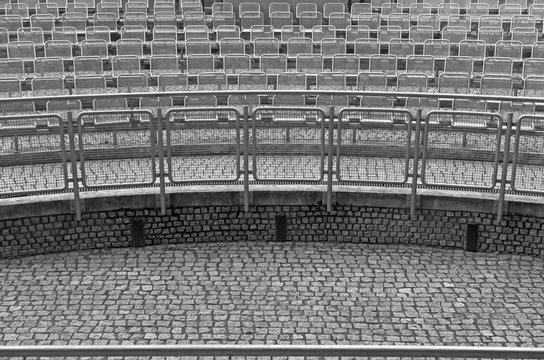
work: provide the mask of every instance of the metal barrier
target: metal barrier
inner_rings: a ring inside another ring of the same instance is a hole
[[[253,112],[252,133],[252,138],[248,140],[252,145],[253,174],[256,181],[323,181],[325,172],[324,166],[325,146],[325,114],[322,109],[316,108],[258,108]]]
[[[544,196],[543,130],[544,117],[529,115],[514,118],[511,110],[505,118],[498,113],[429,110],[415,109],[355,108],[347,107],[339,111],[332,105],[326,112],[319,108],[260,107],[250,114],[248,105],[243,107],[243,115],[232,107],[172,108],[165,113],[159,103],[154,110],[117,110],[97,112],[84,111],[74,120],[71,106],[57,114],[0,117],[0,197],[65,192],[73,193],[75,214],[80,218],[79,191],[160,185],[161,212],[166,212],[166,186],[182,186],[187,184],[240,183],[244,185],[244,209],[249,210],[250,184],[297,183],[326,185],[327,209],[332,210],[334,185],[343,184],[358,186],[370,185],[411,187],[410,212],[415,217],[418,188],[438,188],[498,192],[498,219],[502,218],[505,193]],[[431,99],[544,103],[538,98],[432,93],[387,93],[401,102],[412,96]],[[151,92],[125,94],[100,94],[35,98],[0,99],[0,104],[9,103],[13,107],[23,103],[55,100],[60,104],[69,100],[89,103],[92,99],[124,98],[133,100],[157,95]],[[229,95],[259,96],[275,94],[305,96],[326,95],[359,96],[376,95],[372,92],[326,91],[228,91]],[[191,93],[161,91],[161,95],[178,98]],[[218,93],[201,91],[202,97]]]
[[[244,141],[240,133],[240,114],[235,108],[181,108],[169,110],[165,115],[165,130],[167,157],[167,169],[168,179],[171,184],[193,183],[225,182],[237,181],[241,174],[241,145]]]
[[[41,193],[67,191],[69,186],[69,172],[67,166],[68,151],[66,131],[61,118],[57,115],[33,115],[28,116],[0,117],[0,196],[12,196]]]
[[[501,115],[486,113],[443,111],[430,111],[426,118],[423,143],[424,147],[421,172],[421,181],[423,185],[480,190],[491,190],[496,189],[497,182],[503,120]]]
[[[78,149],[81,171],[81,180],[84,190],[90,190],[99,188],[135,186],[150,186],[154,184],[156,179],[156,161],[157,145],[155,124],[152,113],[148,111],[114,111],[104,112],[82,112],[77,119],[78,141]]]
[[[72,345],[0,346],[0,357],[130,357],[134,356],[157,357],[249,357],[284,358],[295,357],[345,358],[388,357],[403,357],[466,358],[535,359],[544,359],[544,349],[533,347],[495,347],[473,346],[420,346],[398,345],[278,345],[190,344],[188,345]]]
[[[344,182],[359,183],[363,184],[368,183],[385,185],[398,184],[407,184],[410,168],[411,151],[413,147],[412,133],[413,119],[411,113],[407,111],[397,110],[371,109],[342,109],[338,116],[338,136],[336,157],[337,173],[337,180]]]

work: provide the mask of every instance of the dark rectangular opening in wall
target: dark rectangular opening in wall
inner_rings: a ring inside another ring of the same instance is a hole
[[[144,247],[145,245],[144,223],[144,219],[140,218],[136,218],[134,219],[133,219],[131,224],[132,236],[132,243],[133,247]]]
[[[276,214],[275,218],[276,232],[276,241],[287,241],[287,217],[285,213],[278,213],[280,214]]]
[[[465,249],[466,251],[475,252],[477,251],[478,235],[478,224],[467,224],[466,234],[465,245]]]

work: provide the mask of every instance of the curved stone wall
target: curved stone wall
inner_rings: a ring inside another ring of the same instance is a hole
[[[327,213],[325,194],[319,187],[256,187],[250,194],[250,212],[244,212],[242,189],[235,187],[188,187],[167,194],[167,211],[165,215],[160,214],[157,189],[146,189],[89,193],[82,194],[82,219],[78,221],[73,213],[73,201],[63,195],[43,196],[0,200],[0,258],[11,258],[39,254],[108,247],[125,247],[133,245],[133,220],[143,219],[146,245],[191,242],[256,240],[263,241],[277,240],[277,215],[284,214],[286,218],[286,240],[299,242],[334,241],[369,243],[398,243],[460,248],[466,248],[467,224],[476,224],[478,231],[477,251],[488,251],[540,255],[544,236],[544,207],[540,198],[511,197],[507,199],[505,215],[501,222],[496,221],[496,194],[423,191],[418,195],[418,208],[415,219],[410,219],[409,194],[406,189],[376,188],[357,189],[346,187],[335,193],[333,210]]]

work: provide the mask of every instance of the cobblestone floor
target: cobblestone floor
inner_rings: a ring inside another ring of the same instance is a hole
[[[544,275],[541,258],[464,252],[457,250],[409,246],[389,246],[336,243],[286,243],[243,242],[193,244],[85,251],[0,261],[0,345],[11,344],[224,343],[386,344],[544,346]]]

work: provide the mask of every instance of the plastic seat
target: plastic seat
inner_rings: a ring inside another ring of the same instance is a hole
[[[393,14],[402,14],[403,12],[403,7],[401,3],[399,2],[394,3],[392,2],[384,2],[386,3],[382,4],[380,13],[382,17],[387,18],[388,15]]]
[[[313,43],[311,39],[305,38],[290,38],[287,43],[287,56],[291,57],[295,57],[301,54],[311,54],[313,51]]]
[[[85,40],[94,41],[94,40],[98,40],[102,41],[107,44],[111,43],[110,29],[108,27],[102,26],[93,26],[91,27],[87,27],[85,30]]]
[[[464,94],[468,94],[470,91],[470,75],[461,73],[441,73],[438,78],[438,91],[443,93]]]
[[[393,109],[394,101],[392,97],[383,95],[371,96],[366,95],[361,98],[361,102],[360,106],[364,108],[370,108]],[[393,123],[393,118],[388,114],[379,114],[379,118],[375,118],[372,114],[366,114],[365,118],[360,120],[363,122]]]
[[[175,73],[179,72],[178,59],[177,55],[172,55],[162,54],[160,55],[152,55],[150,59],[150,72],[151,76],[161,76],[161,74],[171,73]],[[197,56],[199,55],[191,55],[191,57]],[[193,71],[191,68],[191,72]]]
[[[155,25],[153,28],[153,39],[156,40],[165,40],[169,39],[171,40],[178,41],[178,34],[176,26],[168,25]]]
[[[424,42],[423,55],[428,55],[432,56],[436,59],[444,59],[450,55],[450,48],[451,44],[448,40],[440,39],[434,39],[432,40],[427,40]]]
[[[427,15],[431,14],[431,5],[427,3],[415,3],[411,4],[409,9],[410,21],[414,22],[418,20],[419,16],[423,15]]]
[[[198,86],[199,90],[203,91],[226,90],[228,82],[227,81],[227,74],[220,72],[213,72],[211,73],[202,73],[198,75]]]
[[[116,15],[112,13],[95,13],[92,18],[93,20],[93,25],[96,26],[102,26],[106,27],[111,31],[117,31],[117,21],[118,19]],[[136,24],[136,21],[133,21],[134,24]]]
[[[447,73],[464,73],[472,76],[473,71],[474,67],[474,59],[469,56],[450,56],[445,59],[444,72]]]
[[[247,11],[255,11],[260,12],[261,10],[260,3],[256,2],[243,2],[239,4],[238,10],[238,15],[241,17],[242,14]]]
[[[323,16],[321,12],[317,11],[305,11],[300,14],[299,19],[299,24],[305,28],[309,29],[317,25],[322,25],[323,23]]]
[[[243,114],[244,106],[248,105],[248,113],[252,112],[254,107],[260,106],[260,100],[258,95],[229,95],[227,100],[227,104],[229,107],[233,107],[241,114]]]
[[[139,39],[119,39],[116,43],[116,54],[120,56],[130,55],[135,56],[139,56],[137,57],[143,58],[143,42]]]
[[[464,40],[460,42],[459,49],[459,56],[470,56],[475,59],[481,59],[485,58],[486,52],[486,42],[481,40]]]
[[[5,14],[8,15],[15,15],[19,16],[23,19],[29,19],[29,12],[28,5],[21,3],[9,3],[5,5]]]
[[[234,25],[220,25],[215,29],[216,35],[216,41],[220,41],[225,38],[240,38],[240,29],[238,26]],[[252,41],[254,40],[253,38]]]
[[[265,54],[279,54],[280,45],[280,41],[275,38],[258,38],[253,41],[254,55],[256,58]]]
[[[510,58],[488,57],[484,59],[483,66],[483,74],[485,75],[489,74],[508,75],[512,76],[513,72],[513,60]]]
[[[319,72],[316,77],[316,90],[346,90],[346,77],[344,73],[340,72]]]
[[[80,100],[74,100],[53,100],[47,101],[46,105],[46,109],[48,113],[54,113],[58,114],[65,119],[67,119],[68,113],[72,113],[72,119],[77,119],[78,115],[82,110],[82,105]]]
[[[103,75],[103,66],[102,59],[97,56],[79,56],[74,58],[74,76],[87,75]]]
[[[534,27],[516,27],[511,32],[511,41],[519,41],[525,46],[532,46],[538,39],[538,30]]]
[[[50,31],[54,28],[55,24],[55,18],[50,14],[33,14],[30,18],[30,26],[33,28],[40,28],[44,31]]]
[[[301,54],[296,57],[296,71],[301,73],[310,74],[314,75],[323,72],[323,56],[318,54]]]
[[[75,85],[74,92],[77,94],[91,94],[106,93],[106,78],[102,75],[80,75],[75,77]]]
[[[303,95],[285,95],[282,94],[278,95],[274,95],[272,101],[272,106],[289,107],[301,107],[305,105],[305,100]],[[293,119],[291,114],[287,114],[275,113],[274,120],[282,120],[286,121],[291,120],[300,121],[304,119],[296,117],[298,118]]]
[[[480,91],[482,95],[510,96],[512,95],[513,85],[513,81],[512,76],[508,75],[490,75],[486,74],[482,76],[481,81]]]
[[[389,14],[386,19],[387,28],[390,28],[397,27],[402,31],[408,31],[410,27],[411,23],[410,20],[410,16],[409,14],[401,13],[392,13],[394,14]],[[380,28],[378,28],[378,31],[380,31]]]
[[[336,36],[336,29],[334,26],[330,25],[317,25],[312,28],[312,41],[316,43],[320,43],[323,39],[328,38],[335,38]]]
[[[328,20],[328,24],[335,27],[337,29],[344,30],[348,27],[347,26],[351,25],[351,16],[349,13],[343,12],[334,12],[329,15]]]
[[[284,72],[278,74],[277,87],[278,90],[306,90],[307,88],[306,77],[306,73],[294,72]]]
[[[402,38],[402,31],[400,27],[398,26],[380,26],[377,31],[377,37],[380,42],[385,43],[389,42],[392,39],[397,39]]]
[[[524,79],[524,83],[523,96],[532,97],[544,97],[544,77],[540,76],[530,76]]]
[[[152,18],[154,25],[153,29],[158,26],[171,26],[176,28],[177,30],[178,24],[178,19],[175,12],[171,11],[155,11],[155,12],[152,17]]]
[[[322,56],[331,58],[335,55],[342,54],[346,54],[346,49],[347,47],[345,38],[326,38],[321,41],[321,54]]]
[[[228,74],[238,74],[242,72],[251,70],[251,60],[249,55],[241,54],[228,54],[224,56],[223,65],[223,71]]]
[[[538,41],[534,43],[532,47],[531,57],[536,58],[544,58],[544,42],[542,41]],[[523,46],[524,45],[520,43],[522,42],[517,42],[522,48]]]
[[[186,74],[181,73],[177,72],[169,73],[163,72],[158,75],[158,80],[157,80],[159,91],[167,92],[174,91],[186,91],[188,87],[188,79]]]
[[[202,11],[186,11],[182,16],[183,25],[184,27],[196,25],[203,26],[201,25],[206,25],[206,14]]]
[[[0,77],[0,98],[6,98],[21,97],[22,95],[21,84],[21,80],[17,78]]]
[[[371,38],[367,39],[357,39],[354,46],[354,54],[360,57],[368,58],[373,55],[380,54],[380,42],[376,39]]]
[[[287,56],[284,54],[263,54],[260,59],[260,71],[269,74],[278,74],[287,71]]]
[[[213,13],[212,18],[212,23],[213,29],[217,29],[217,27],[222,26],[228,25],[229,26],[235,26],[236,22],[235,16],[234,12],[228,12],[222,11],[224,12],[217,12]]]
[[[528,77],[532,77],[543,76],[544,74],[544,59],[542,58],[528,58],[523,61],[522,77],[523,79],[527,79]]]
[[[274,29],[269,25],[255,25],[251,27],[250,32],[250,41],[252,42],[256,40],[258,38],[274,38]]]
[[[64,66],[62,58],[51,58],[39,57],[34,60],[34,74],[40,77],[59,76],[64,77]]]
[[[503,27],[503,21],[501,16],[497,15],[483,15],[485,16],[480,16],[478,20],[478,28],[491,27]]]
[[[241,23],[241,27],[242,31],[250,31],[251,27],[253,26],[260,25],[264,25],[264,16],[262,12],[258,11],[246,11],[240,14]]]
[[[357,75],[360,71],[360,59],[358,55],[352,54],[345,54],[341,55],[334,55],[332,59],[332,72],[341,72],[347,75]]]
[[[268,90],[268,83],[267,74],[263,72],[242,72],[238,74],[238,90]]]
[[[432,27],[430,26],[421,25],[417,25],[415,26],[411,26],[409,32],[409,39],[413,40],[415,44],[419,45],[423,45],[426,40],[432,40],[434,36],[434,31]]]
[[[406,60],[406,73],[418,73],[425,74],[428,78],[432,79],[436,76],[435,73],[435,60],[433,56],[427,55],[409,55]]]
[[[479,0],[478,3],[482,3],[488,5],[489,9],[492,10],[498,10],[499,2],[499,0]]]
[[[147,13],[148,9],[148,5],[146,1],[129,1],[125,3],[124,13],[131,12],[142,12]]]
[[[488,44],[495,44],[499,41],[503,40],[504,33],[503,32],[503,28],[501,27],[483,27],[479,29],[478,34],[478,39],[484,41]]]
[[[212,5],[212,14],[216,13],[217,12],[232,12],[234,11],[233,4],[228,2],[214,2]]]
[[[166,96],[158,96],[156,97],[146,97],[140,98],[139,103],[139,108],[145,110],[151,111],[155,117],[158,113],[158,109],[160,109],[163,116],[173,107],[173,101],[172,97]]]
[[[80,32],[84,32],[86,27],[87,27],[87,18],[85,14],[78,12],[74,12],[76,13],[66,13],[62,14],[61,19],[61,23],[62,27],[72,27],[76,29],[76,30]]]
[[[124,55],[120,56],[113,56],[111,62],[113,77],[123,73],[141,73],[140,61],[140,57],[132,55]]]
[[[0,104],[0,114],[4,116],[9,116],[28,115],[32,114],[33,116],[36,112],[34,102],[30,101],[23,102],[19,102],[15,103],[11,102]]]
[[[180,11],[182,15],[184,15],[190,12],[203,12],[202,3],[198,1],[181,1],[180,4]]]
[[[223,57],[226,55],[232,54],[241,55],[245,54],[245,43],[243,39],[239,38],[223,38],[219,43],[220,52],[220,56]]]
[[[127,26],[141,26],[145,28],[149,27],[148,26],[148,22],[147,15],[146,13],[132,12],[130,13],[124,13],[123,16],[124,25]],[[97,15],[99,14],[94,14]]]
[[[200,95],[195,95],[197,94],[193,95],[190,95],[185,98],[185,107],[217,107],[217,100],[216,96]]]
[[[466,15],[450,15],[448,19],[447,24],[449,26],[461,26],[467,29],[467,31],[472,28],[471,27],[471,20],[470,16]]]
[[[460,15],[460,8],[459,4],[453,3],[444,3],[439,5],[438,10],[438,14],[440,18],[440,19],[447,20],[452,15]]]
[[[389,76],[393,76],[391,77],[397,76],[397,58],[395,55],[383,54],[379,54],[375,55],[371,55],[370,60],[370,64],[369,68],[370,72],[382,72]]]
[[[17,41],[27,41],[31,42],[35,44],[44,44],[44,33],[42,29],[40,28],[35,28],[32,27],[28,28],[21,28],[17,30]]]
[[[6,29],[10,32],[14,32],[15,33],[18,29],[23,27],[23,20],[21,16],[17,15],[0,15],[0,27]]]
[[[522,7],[518,4],[505,4],[507,3],[499,5],[499,14],[503,19],[507,20],[511,20],[512,16],[517,15],[521,15],[522,13]]]
[[[73,2],[75,3],[67,3],[65,8],[65,12],[68,13],[81,13],[85,15],[87,18],[89,15],[89,13],[87,5],[83,3]]]
[[[137,39],[141,41],[142,43],[146,42],[146,28],[138,25],[130,26],[125,25],[121,29],[121,39]]]
[[[102,2],[96,4],[96,13],[111,13],[115,14],[118,19],[119,17],[119,6],[117,3],[113,2],[108,2],[100,1]]]
[[[66,93],[64,86],[64,79],[61,77],[36,77],[31,81],[32,95],[35,96],[50,96],[65,95]]]
[[[358,24],[358,25],[362,26],[366,26],[371,30],[377,30],[381,25],[381,18],[380,14],[362,14],[357,18]]]
[[[345,5],[342,3],[338,3],[328,2],[330,3],[325,3],[323,6],[323,14],[324,18],[329,18],[329,16],[333,13],[344,13],[345,11]]]
[[[55,57],[60,58],[64,60],[68,60],[72,59],[72,45],[69,41],[63,40],[50,40],[45,42],[44,49],[45,57]]]
[[[370,38],[370,30],[368,26],[362,25],[351,25],[346,28],[346,42],[349,43],[353,43],[358,39],[366,39]]]
[[[478,18],[482,16],[489,15],[490,12],[489,5],[485,3],[472,3],[468,5],[467,10],[467,15],[468,15],[472,18]]]
[[[459,5],[460,9],[466,9],[470,3],[472,1],[468,0],[450,0],[451,3],[455,3]]]
[[[215,65],[213,56],[209,54],[192,54],[187,56],[187,73],[190,75],[197,75],[203,72],[215,72]]]
[[[35,46],[33,42],[27,41],[13,41],[8,43],[7,50],[8,58],[15,58],[25,60],[34,60],[36,57]]]
[[[57,4],[53,3],[38,3],[35,8],[36,12],[34,15],[48,15],[52,16],[54,18],[59,18],[59,8]],[[31,19],[32,17],[33,15],[31,15]]]
[[[51,32],[52,36],[52,40],[63,40],[68,41],[75,46],[78,42],[78,30],[74,27],[68,26],[64,26],[62,27],[54,27]]]
[[[302,2],[296,4],[295,13],[296,18],[300,18],[301,13],[306,12],[316,12],[318,11],[317,4],[315,3],[306,3]]]
[[[331,115],[331,106],[333,109],[334,114],[338,114],[341,110],[349,105],[349,100],[348,96],[344,95],[318,95],[316,98],[316,106],[322,109],[326,117]]]
[[[495,48],[495,57],[507,57],[511,58],[515,61],[521,61],[523,58],[523,44],[519,41],[507,41],[503,40],[496,43]],[[542,56],[534,56],[539,54],[533,53],[533,57],[544,57],[544,51]]]
[[[177,56],[178,52],[177,41],[173,39],[155,39],[151,41],[151,55],[172,55]]]
[[[372,4],[368,3],[352,3],[351,8],[350,14],[352,18],[356,18],[361,14],[371,14],[372,12]]]
[[[275,29],[280,29],[284,26],[293,25],[293,15],[291,12],[287,11],[276,11],[270,14],[270,22],[271,26]]]
[[[523,28],[535,28],[536,26],[536,20],[535,16],[531,15],[513,15],[511,19],[510,25],[510,29]]]
[[[196,39],[207,40],[209,39],[208,28],[207,26],[203,25],[190,25],[192,26],[187,26],[185,29],[185,40]]]
[[[358,74],[357,81],[357,90],[364,91],[387,91],[387,77],[385,73],[381,72],[362,72]]]
[[[185,52],[187,56],[192,55],[212,54],[211,53],[211,43],[209,40],[197,39],[188,39],[185,43]]]
[[[405,58],[411,55],[415,55],[415,42],[410,39],[402,39],[392,39],[389,41],[388,52],[389,54],[394,55],[398,58]]]
[[[425,74],[417,73],[400,73],[397,78],[397,91],[402,92],[427,92],[428,84],[428,79]]]
[[[127,99],[123,98],[102,98],[93,100],[93,110],[97,111],[114,110],[124,110],[128,109]]]
[[[299,25],[286,25],[281,28],[281,43],[285,43],[291,38],[301,37],[305,37],[305,28]]]
[[[463,27],[459,26],[445,26],[442,30],[442,39],[446,40],[450,42],[450,44],[458,44],[462,41],[466,40],[467,38],[467,29]]]

